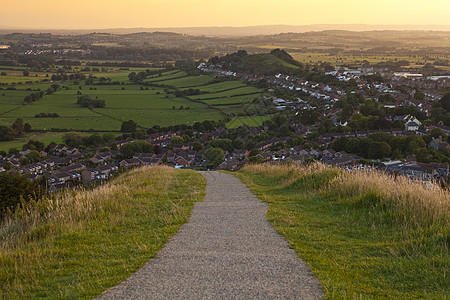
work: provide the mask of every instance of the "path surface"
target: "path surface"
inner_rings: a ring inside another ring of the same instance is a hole
[[[207,180],[206,196],[203,202],[196,203],[189,222],[183,226],[158,254],[157,258],[152,259],[141,269],[135,273],[127,280],[103,294],[99,299],[319,299],[322,294],[318,281],[313,277],[305,263],[289,248],[287,243],[270,225],[266,218],[267,205],[254,196],[245,185],[232,175],[216,172],[202,172]]]

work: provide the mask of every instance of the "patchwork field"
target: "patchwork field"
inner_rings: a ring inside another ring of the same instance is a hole
[[[413,64],[424,65],[428,63],[433,64],[435,58],[447,59],[448,57],[444,55],[440,56],[427,57],[423,57],[415,55],[406,55],[402,56],[396,55],[372,55],[368,54],[364,55],[343,54],[335,54],[312,52],[302,52],[300,53],[290,52],[294,59],[302,63],[308,64],[327,63],[334,65],[342,65],[359,66],[363,65],[366,61],[371,64],[374,64],[382,62],[395,61],[407,61]],[[439,68],[444,68],[446,67],[436,66]]]
[[[86,85],[84,81],[76,82],[57,82],[62,88],[55,93],[29,104],[24,104],[24,97],[39,90],[46,90],[52,83],[46,82],[27,84],[12,84],[12,80],[16,75],[0,76],[0,111],[0,125],[10,126],[17,118],[21,118],[34,129],[50,131],[70,130],[75,131],[120,131],[121,123],[128,120],[134,120],[143,130],[155,125],[166,126],[181,124],[192,124],[197,121],[212,120],[219,120],[228,116],[244,115],[244,109],[250,106],[254,99],[261,96],[264,91],[247,85],[240,81],[215,82],[213,77],[207,75],[189,76],[186,72],[178,70],[171,70],[151,77],[146,80],[153,83],[172,86],[179,90],[185,90],[190,88],[200,90],[202,94],[186,97],[176,97],[173,93],[162,87],[142,86],[133,83],[128,80],[128,75],[131,70],[124,70],[114,69],[107,72],[91,72],[86,74],[97,78],[104,77],[120,81],[122,85]],[[75,103],[80,95],[87,95],[94,99],[105,100],[106,104],[105,108],[85,108]],[[260,118],[240,118],[239,122],[233,120],[233,124],[261,125]],[[26,142],[26,138],[13,141],[0,143],[0,149],[6,149]],[[56,113],[60,117],[38,118],[34,117],[41,113]],[[144,69],[132,68],[136,73]],[[17,68],[16,73],[22,71]]]

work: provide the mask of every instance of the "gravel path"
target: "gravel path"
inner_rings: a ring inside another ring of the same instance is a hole
[[[267,206],[251,193],[248,188],[234,176],[218,172],[201,172],[207,179],[206,197],[203,202],[196,203],[189,222],[183,226],[158,254],[157,258],[152,259],[142,268],[125,281],[104,293],[99,299],[320,299],[323,293],[318,281],[311,273],[305,263],[289,248],[287,243],[270,225],[266,218]]]

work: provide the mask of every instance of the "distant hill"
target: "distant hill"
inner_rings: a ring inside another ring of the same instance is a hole
[[[335,30],[363,31],[386,30],[405,30],[450,31],[450,25],[378,25],[356,24],[315,24],[311,25],[263,25],[257,26],[235,27],[228,26],[220,27],[178,27],[156,28],[147,28],[143,27],[135,28],[83,29],[58,29],[20,28],[0,25],[0,34],[4,34],[16,32],[27,33],[48,33],[68,35],[72,35],[85,34],[94,32],[98,32],[120,34],[127,34],[141,32],[171,32],[183,34],[214,36],[242,36],[265,35],[270,35],[290,32],[297,33],[301,33],[314,31]]]
[[[283,50],[275,49],[269,53],[249,55],[245,50],[239,50],[238,52],[221,57],[214,57],[210,59],[210,63],[221,65],[228,70],[231,70],[235,72],[244,72],[253,74],[268,75],[272,75],[280,73],[284,73],[288,74],[300,68],[301,64],[294,59],[293,57]]]

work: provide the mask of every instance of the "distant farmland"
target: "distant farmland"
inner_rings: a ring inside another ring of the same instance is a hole
[[[91,72],[97,79],[101,77],[111,78],[111,81],[121,81],[121,85],[86,85],[83,80],[76,82],[58,82],[63,88],[57,92],[32,103],[24,105],[24,97],[34,92],[38,89],[44,90],[48,88],[51,83],[41,81],[45,78],[42,73],[37,77],[31,77],[19,76],[19,69],[12,71],[5,70],[8,75],[0,77],[0,104],[0,124],[10,126],[16,118],[21,118],[36,130],[55,131],[69,130],[76,131],[120,131],[122,121],[133,120],[143,129],[158,125],[162,127],[180,124],[192,124],[197,121],[224,119],[226,117],[234,117],[233,124],[261,125],[263,118],[259,117],[251,117],[239,118],[239,123],[235,117],[243,114],[245,107],[253,106],[252,101],[263,94],[262,90],[245,85],[242,81],[231,81],[217,82],[209,75],[191,76],[182,71],[172,70],[149,77],[146,81],[150,86],[134,84],[128,80],[128,74],[131,70],[123,71],[116,70],[105,72]],[[94,99],[106,100],[105,108],[85,108],[75,103],[80,94],[89,96]],[[198,95],[178,97],[173,93],[174,89],[166,89],[167,85],[179,90],[198,89],[202,93]],[[36,118],[35,115],[40,114],[57,113],[59,117]],[[30,79],[41,82],[24,83]],[[48,134],[44,140],[49,141]],[[0,142],[0,150],[4,148]],[[15,90],[7,89],[14,86]],[[11,145],[10,141],[4,145]],[[141,70],[134,68],[136,72]]]

